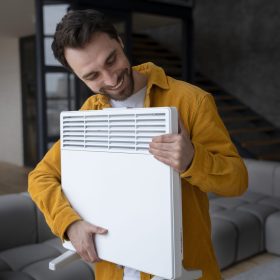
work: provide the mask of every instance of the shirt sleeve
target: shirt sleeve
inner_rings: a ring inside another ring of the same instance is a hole
[[[185,172],[181,173],[181,178],[185,179],[192,185],[197,187],[205,192],[213,192],[219,195],[228,196],[234,196],[241,195],[247,189],[248,179],[247,170],[243,162],[230,138],[229,134],[222,121],[219,115],[213,98],[210,94],[206,94],[198,105],[195,113],[190,125],[190,135],[194,150],[194,156],[191,165]]]
[[[61,183],[61,164],[60,141],[57,141],[35,168],[29,175],[28,180],[28,190],[33,200],[42,212],[45,218],[47,223],[54,234],[58,236],[62,239],[67,239],[66,232],[67,228],[75,221],[81,220],[81,218],[71,206],[62,190]],[[80,110],[84,110],[95,109],[95,98],[90,97],[84,103]]]
[[[73,209],[62,191],[61,184],[61,174],[60,151],[60,141],[57,141],[32,172],[30,172],[28,179],[28,190],[33,200],[44,215],[47,223],[54,234],[60,237],[61,239],[65,239],[65,232],[69,225],[76,221],[81,219],[80,217]]]

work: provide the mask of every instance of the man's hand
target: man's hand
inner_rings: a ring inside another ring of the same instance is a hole
[[[170,166],[179,172],[183,172],[187,170],[192,161],[194,154],[194,149],[190,139],[189,134],[179,120],[179,130],[180,130],[179,134],[167,134],[159,136],[154,137],[151,142],[149,152],[153,154],[155,158],[164,163]]]
[[[99,257],[98,257],[94,242],[95,236],[95,234],[103,234],[107,233],[107,230],[96,226],[81,220],[82,221],[77,221],[70,225],[67,230],[67,234],[72,244],[78,253],[84,261],[88,262],[92,262],[92,263],[100,261]]]

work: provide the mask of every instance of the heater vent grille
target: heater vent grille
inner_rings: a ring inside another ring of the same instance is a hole
[[[111,151],[148,153],[149,148],[149,144],[154,136],[163,135],[161,134],[169,133],[168,118],[167,111],[155,112],[138,110],[139,113],[130,113],[130,109],[127,109],[129,112],[121,113],[113,113],[113,110],[107,110],[111,112],[97,111],[86,111],[76,112],[72,115],[67,112],[67,114],[62,113],[61,118],[61,132],[62,148],[67,149],[89,150],[96,151]]]

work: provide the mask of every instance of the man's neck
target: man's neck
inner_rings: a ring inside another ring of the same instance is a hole
[[[145,75],[133,70],[132,70],[133,71],[132,73],[134,81],[134,89],[133,94],[137,92],[146,86],[147,82],[147,77]]]

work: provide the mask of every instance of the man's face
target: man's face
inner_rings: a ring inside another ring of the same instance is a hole
[[[125,54],[124,54],[122,42],[111,38],[105,33],[95,33],[88,44],[81,48],[65,48],[65,57],[68,63],[77,76],[94,92],[97,92],[107,96],[115,100],[123,100],[132,95],[134,88],[133,76],[131,66]]]

